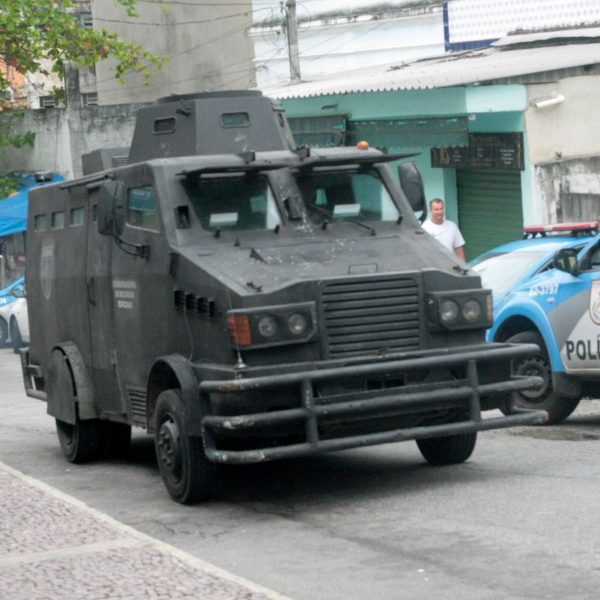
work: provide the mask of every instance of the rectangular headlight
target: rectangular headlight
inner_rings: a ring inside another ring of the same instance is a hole
[[[492,291],[485,289],[475,289],[473,290],[459,290],[444,292],[430,292],[427,297],[427,308],[428,320],[432,329],[442,329],[453,330],[483,328],[489,328],[493,322]]]
[[[239,349],[251,349],[303,343],[313,340],[316,334],[316,309],[314,301],[296,304],[280,305],[259,308],[230,310],[227,314],[227,320],[232,346]]]

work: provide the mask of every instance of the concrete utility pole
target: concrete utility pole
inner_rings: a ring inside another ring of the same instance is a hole
[[[290,69],[290,80],[292,84],[298,83],[301,81],[298,43],[298,38],[296,14],[296,0],[287,0],[286,5],[286,9],[287,33]]]

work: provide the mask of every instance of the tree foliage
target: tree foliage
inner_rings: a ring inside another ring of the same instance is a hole
[[[115,33],[102,29],[85,28],[75,11],[76,3],[72,0],[0,0],[0,95],[4,96],[11,88],[15,72],[23,76],[33,73],[48,75],[52,72],[63,78],[66,63],[90,67],[99,61],[111,58],[115,60],[115,77],[122,82],[126,73],[133,72],[140,73],[147,82],[154,69],[162,67],[167,59],[153,54],[139,45],[121,40]],[[15,118],[23,117],[22,111],[10,111],[8,118],[3,118],[0,124],[0,155],[3,148],[18,148],[34,145],[35,134],[31,132],[16,134],[12,126]],[[0,177],[0,199],[16,189],[16,181],[10,177]],[[138,0],[113,0],[126,10],[128,16],[137,16],[135,9]]]
[[[97,62],[111,57],[116,60],[115,76],[122,81],[124,73],[137,72],[147,78],[151,77],[152,68],[162,66],[166,59],[155,55],[138,45],[121,40],[116,34],[105,29],[93,29],[84,27],[74,11],[75,3],[71,0],[0,0],[0,55],[7,66],[22,74],[37,72],[47,74],[51,71],[62,75],[66,62],[91,67]],[[125,8],[129,16],[136,16],[135,7],[137,0],[113,0]],[[10,83],[6,69],[0,69],[0,91],[6,91]]]

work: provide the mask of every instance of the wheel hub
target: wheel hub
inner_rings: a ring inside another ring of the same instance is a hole
[[[181,463],[181,457],[180,436],[177,424],[172,420],[166,420],[161,425],[158,434],[157,444],[159,459],[166,468],[173,473],[178,473]]]
[[[549,363],[541,357],[533,357],[519,361],[515,373],[522,376],[536,376],[543,379],[543,384],[539,389],[533,390],[521,391],[520,394],[528,400],[536,402],[544,400],[547,395],[550,388],[550,381],[551,377]]]

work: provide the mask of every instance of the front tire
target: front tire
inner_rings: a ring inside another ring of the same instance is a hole
[[[202,438],[197,436],[190,436],[185,434],[185,414],[183,402],[178,390],[166,390],[159,395],[155,412],[155,449],[159,470],[168,493],[176,501],[183,504],[190,504],[206,498],[214,488],[215,472],[215,465],[208,461],[204,451]]]
[[[440,437],[420,439],[416,440],[418,448],[423,456],[430,465],[438,466],[442,466],[461,463],[467,460],[471,455],[475,447],[477,438],[477,432]]]
[[[93,461],[99,458],[101,445],[101,430],[99,419],[81,420],[76,415],[76,424],[71,424],[56,418],[56,427],[60,446],[65,456],[69,462],[79,464]]]
[[[506,343],[532,343],[538,345],[540,349],[540,354],[515,360],[512,367],[514,375],[530,376],[534,375],[541,377],[544,381],[543,386],[538,390],[531,390],[516,392],[512,395],[511,407],[504,413],[510,413],[513,406],[518,408],[542,410],[546,411],[549,417],[545,424],[557,424],[562,422],[575,410],[581,398],[570,398],[559,395],[554,389],[551,365],[543,339],[540,334],[534,331],[525,331],[510,337]]]

